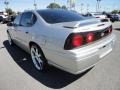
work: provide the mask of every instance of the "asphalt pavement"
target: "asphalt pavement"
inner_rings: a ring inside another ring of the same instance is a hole
[[[6,25],[2,24],[0,24],[0,90],[50,90],[54,89],[65,90],[120,90],[120,22],[115,22],[113,25],[114,30],[112,31],[116,34],[117,38],[116,44],[114,49],[113,52],[108,55],[101,60],[96,66],[89,70],[83,73],[78,75],[74,75],[63,71],[56,68],[52,66],[49,67],[48,71],[42,73],[36,70],[33,65],[30,58],[30,55],[25,52],[18,47],[17,46],[11,47],[9,46],[6,33]]]

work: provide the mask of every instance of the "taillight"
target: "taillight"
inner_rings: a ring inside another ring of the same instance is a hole
[[[71,33],[73,34],[70,34],[66,40],[64,47],[65,50],[69,50],[80,46],[83,45],[83,39],[84,41],[82,34],[77,34]]]
[[[101,17],[97,17],[95,18],[99,18]]]
[[[77,34],[76,34],[72,36],[72,46],[75,47],[81,46],[83,43],[83,37],[81,35]]]
[[[109,27],[108,32],[111,33],[112,31],[112,27],[113,26]]]
[[[87,32],[75,33],[70,34],[67,38],[65,42],[64,48],[65,50],[69,50],[79,47],[83,45],[85,45],[89,43],[91,43],[104,37],[108,35],[112,32],[112,26],[109,27],[102,30],[92,31]]]
[[[86,41],[87,43],[91,43],[94,39],[94,34],[92,33],[87,33],[86,37]]]

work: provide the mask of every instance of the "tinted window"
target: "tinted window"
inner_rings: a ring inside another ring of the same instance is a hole
[[[1,17],[0,15],[0,19],[3,19],[2,15]]]
[[[37,19],[35,15],[31,12],[26,12],[22,14],[21,23],[20,25],[23,26],[28,27],[33,25],[33,23],[34,25]]]
[[[20,25],[23,26],[31,26],[28,24],[30,24],[32,16],[32,13],[30,12],[26,12],[22,14],[21,22]]]
[[[84,17],[79,14],[75,12],[64,10],[53,10],[49,9],[51,10],[47,9],[49,10],[41,10],[37,11],[43,19],[47,22],[51,24],[55,23],[68,22],[75,21],[79,21],[84,19]]]
[[[15,18],[14,23],[15,25],[19,25],[21,17],[21,14],[19,15]]]

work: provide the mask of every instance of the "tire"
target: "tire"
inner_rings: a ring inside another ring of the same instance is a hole
[[[46,70],[46,69],[48,66],[47,61],[42,51],[38,45],[34,44],[32,44],[30,48],[31,54],[31,58],[33,63],[35,67],[38,71],[42,71]]]
[[[11,46],[15,45],[14,44],[9,32],[7,32],[9,45]]]

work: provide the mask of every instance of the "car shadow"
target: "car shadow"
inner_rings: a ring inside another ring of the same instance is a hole
[[[115,30],[120,31],[120,28],[114,28]]]
[[[29,54],[25,52],[21,49],[15,45],[12,48],[9,44],[7,40],[3,42],[4,45],[8,52],[16,63],[27,73],[32,77],[44,85],[50,88],[57,89],[63,88],[64,87],[68,85],[76,80],[80,78],[84,75],[89,71],[92,69],[90,69],[88,70],[83,73],[82,73],[78,75],[74,75],[61,70],[56,68],[52,66],[51,67],[50,65],[48,70],[44,72],[39,72],[38,69],[37,71],[33,65]]]

